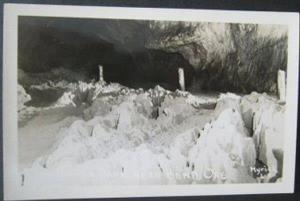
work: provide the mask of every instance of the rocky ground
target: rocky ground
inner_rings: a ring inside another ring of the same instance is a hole
[[[149,90],[137,89],[131,89],[115,83],[110,84],[95,82],[88,83],[82,82],[75,83],[57,82],[32,87],[42,91],[50,88],[64,91],[61,97],[56,101],[46,106],[39,107],[26,104],[31,98],[20,84],[18,88],[19,140],[20,185],[26,186],[43,185],[88,185],[111,184],[186,184],[229,183],[277,182],[281,179],[283,159],[284,116],[286,106],[278,104],[277,99],[268,95],[254,92],[247,95],[238,95],[230,93],[210,95],[201,94],[195,95],[190,93],[177,90],[173,92],[166,90],[159,86]]]

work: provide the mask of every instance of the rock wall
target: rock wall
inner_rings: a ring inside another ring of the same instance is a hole
[[[43,73],[51,72],[48,77],[55,79],[53,71],[58,68],[66,68],[78,74],[86,74],[86,77],[98,79],[98,65],[104,65],[104,80],[118,82],[131,87],[153,88],[157,83],[171,90],[178,88],[178,77],[177,72],[178,68],[184,68],[185,72],[187,89],[229,91],[235,91],[248,93],[252,91],[265,92],[277,92],[276,77],[278,69],[286,70],[287,64],[287,27],[278,25],[234,24],[198,22],[175,22],[93,19],[42,18],[34,17],[20,17],[19,22],[19,41],[18,58],[19,68],[26,73]],[[71,78],[67,75],[60,75],[66,80]],[[23,75],[19,82],[29,82],[22,80],[27,77]]]
[[[257,91],[262,92],[276,92],[276,76],[279,69],[286,70],[287,64],[287,27],[281,26],[246,24],[214,23],[184,22],[164,22],[154,21],[149,23],[150,29],[152,34],[146,44],[148,48],[160,49],[171,52],[178,52],[183,55],[196,70],[196,80],[204,88],[245,92]]]

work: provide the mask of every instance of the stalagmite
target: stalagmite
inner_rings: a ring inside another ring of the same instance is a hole
[[[103,76],[103,66],[99,65],[99,82],[103,82],[104,81]]]
[[[185,91],[185,86],[184,73],[184,69],[183,68],[179,68],[178,70],[179,84],[182,91]]]
[[[285,71],[281,70],[278,71],[277,82],[278,88],[279,102],[281,103],[285,103],[286,90],[285,81]]]

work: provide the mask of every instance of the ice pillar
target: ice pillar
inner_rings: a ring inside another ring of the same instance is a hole
[[[104,81],[103,76],[103,66],[101,65],[97,66],[99,67],[99,81],[102,82]]]
[[[185,86],[184,73],[184,69],[183,68],[179,68],[178,71],[179,84],[182,91],[185,91]]]
[[[277,77],[278,93],[279,97],[279,101],[283,103],[285,102],[286,94],[286,88],[285,84],[286,86],[285,79],[285,71],[281,70],[279,70],[278,73]]]

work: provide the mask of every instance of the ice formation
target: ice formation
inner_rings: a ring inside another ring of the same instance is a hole
[[[258,155],[258,159],[260,160],[269,167],[269,173],[265,179],[265,180],[269,181],[273,181],[282,176],[283,151],[284,133],[284,119],[285,107],[277,103],[275,99],[270,97],[265,94],[259,94],[254,92],[244,97],[241,103],[242,109],[242,113],[245,118],[245,121],[248,128],[252,130],[253,138],[254,139]]]
[[[269,167],[270,173],[265,181],[281,177],[278,159],[282,153],[282,138],[283,128],[277,122],[282,121],[284,109],[268,96],[255,93],[243,97],[230,93],[222,94],[218,97],[198,96],[178,90],[174,92],[166,90],[159,86],[145,91],[141,89],[131,89],[118,84],[107,84],[103,82],[80,82],[64,85],[65,92],[44,114],[54,111],[71,108],[79,111],[71,113],[74,117],[67,116],[59,117],[66,123],[60,124],[48,117],[53,131],[48,129],[49,135],[53,136],[53,142],[49,149],[38,157],[31,166],[22,170],[25,180],[22,185],[65,185],[136,184],[192,184],[215,183],[241,183],[256,182],[252,169],[256,168],[257,158]],[[25,133],[28,124],[19,129]],[[19,91],[25,97],[24,89]]]
[[[26,93],[25,89],[20,85],[18,85],[17,93],[18,95],[18,112],[19,112],[23,109],[25,108],[24,104],[29,101],[31,100],[31,99],[30,95]]]
[[[22,124],[23,121],[25,121],[31,117],[35,112],[39,110],[38,108],[30,107],[31,106],[26,106],[25,103],[29,102],[31,99],[31,97],[25,90],[22,86],[18,84],[17,92],[18,108],[18,123],[21,124]]]

